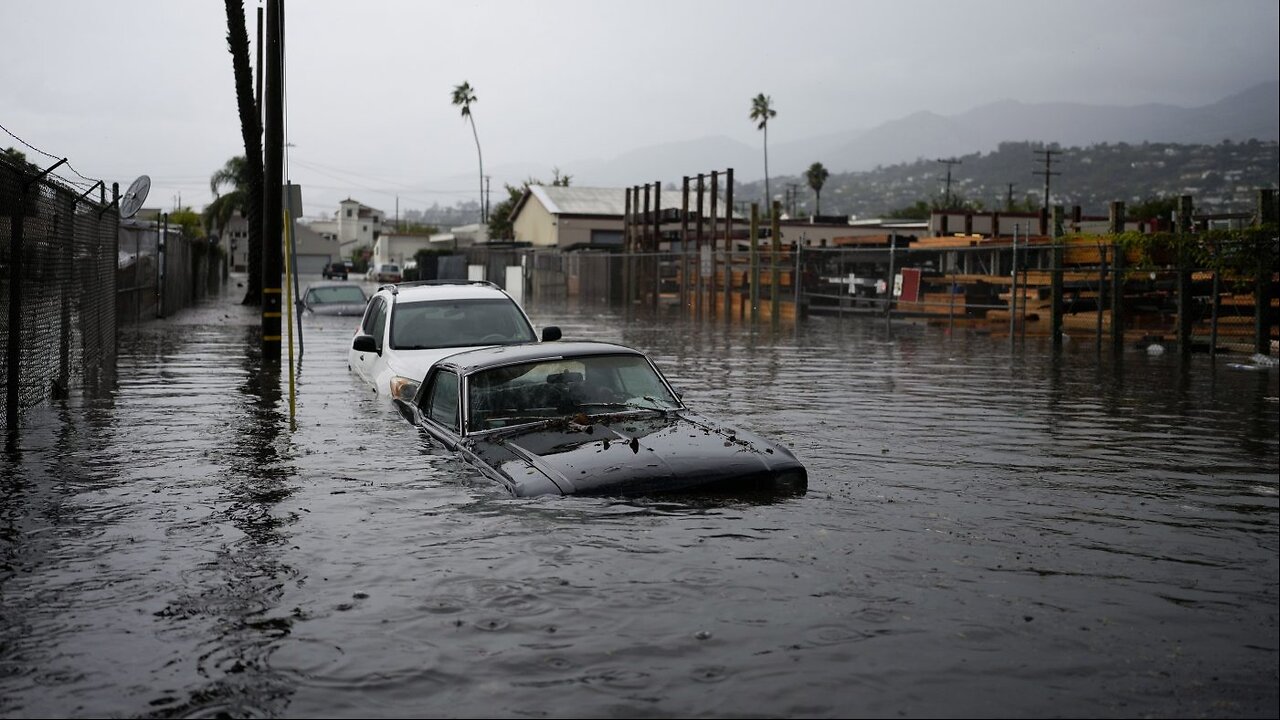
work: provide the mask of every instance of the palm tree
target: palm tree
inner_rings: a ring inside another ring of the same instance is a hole
[[[758,122],[757,129],[764,131],[764,161],[766,196],[766,212],[771,213],[771,195],[769,189],[769,179],[767,159],[767,125],[769,120],[777,115],[776,111],[771,106],[771,97],[761,93],[752,99],[752,105],[750,115],[750,119]]]
[[[262,220],[264,175],[263,170],[262,131],[255,97],[249,60],[249,42],[245,24],[243,0],[225,0],[228,28],[227,41],[232,56],[237,104],[245,155],[238,159],[243,162],[242,167],[232,168],[235,157],[210,180],[215,194],[221,184],[217,179],[220,173],[230,170],[235,179],[230,181],[235,188],[245,194],[242,206],[248,225],[248,273],[246,294],[242,304],[261,305],[262,271],[261,261],[263,236]]]
[[[815,162],[810,166],[806,172],[806,178],[809,186],[814,190],[816,196],[814,216],[820,215],[820,193],[822,188],[829,176],[829,171],[819,162]]]
[[[480,173],[480,195],[481,221],[487,223],[487,214],[484,201],[484,181],[483,164],[479,140],[470,106],[477,100],[474,90],[465,80],[463,83],[454,87],[452,94],[452,104],[461,108],[461,114],[464,119],[470,122],[477,147]]]
[[[239,211],[247,217],[248,186],[247,165],[244,156],[236,156],[226,161],[225,165],[214,173],[210,179],[210,187],[215,199],[201,212],[203,224],[207,232],[221,234],[235,212]],[[225,194],[220,192],[223,187],[231,187],[230,191]]]

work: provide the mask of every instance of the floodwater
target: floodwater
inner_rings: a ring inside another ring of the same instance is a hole
[[[359,387],[345,360],[354,318],[304,318],[294,428],[289,421],[288,377],[259,377],[255,310],[240,307],[236,290],[173,318],[122,329],[116,387],[103,398],[75,397],[28,414],[0,475],[0,717],[1062,717],[1274,717],[1278,716],[1278,371],[1239,357],[1152,355],[1131,348],[1118,360],[1088,340],[1069,340],[1059,356],[1040,338],[1018,343],[969,331],[862,319],[819,318],[776,330],[578,308],[529,308],[537,325],[560,324],[568,337],[620,341],[649,351],[694,408],[785,442],[811,470],[808,494],[771,503],[748,499],[511,498],[405,424],[389,404]]]

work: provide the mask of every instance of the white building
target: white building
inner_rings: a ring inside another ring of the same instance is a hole
[[[339,208],[332,219],[305,221],[306,226],[312,231],[325,238],[336,241],[339,246],[338,254],[344,259],[351,259],[355,250],[362,247],[373,250],[376,242],[382,235],[385,215],[382,211],[362,204],[354,199],[349,198],[339,203]]]
[[[372,256],[369,261],[370,265],[385,263],[395,264],[403,269],[407,263],[413,261],[417,251],[434,247],[431,242],[432,235],[389,232],[381,234],[372,244]]]

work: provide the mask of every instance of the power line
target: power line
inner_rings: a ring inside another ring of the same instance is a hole
[[[1053,160],[1053,156],[1061,154],[1061,151],[1049,149],[1037,151],[1036,152],[1044,155],[1043,161],[1045,168],[1043,171],[1033,171],[1033,175],[1044,175],[1044,191],[1042,207],[1046,210],[1049,208],[1050,194],[1050,177],[1062,173],[1050,171]]]
[[[951,205],[951,195],[950,191],[951,183],[951,166],[963,163],[954,157],[947,159],[938,159],[937,162],[947,165],[947,172],[945,182],[944,208],[950,209]]]

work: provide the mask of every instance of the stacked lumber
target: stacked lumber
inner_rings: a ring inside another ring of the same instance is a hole
[[[926,292],[920,301],[911,301],[899,300],[896,305],[899,311],[929,314],[948,315],[964,315],[966,310],[965,298],[964,294],[937,293]]]

